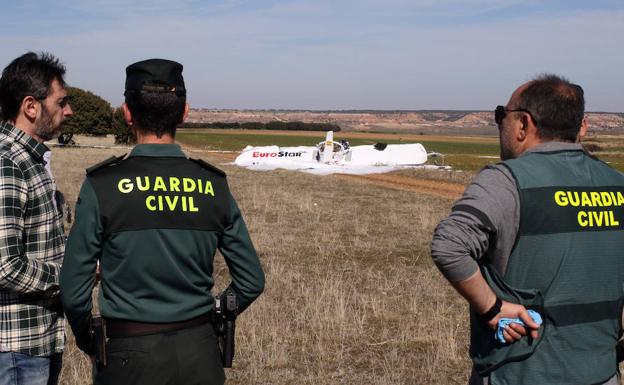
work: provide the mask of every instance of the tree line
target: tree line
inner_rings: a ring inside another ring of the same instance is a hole
[[[129,126],[125,122],[122,107],[113,108],[107,101],[91,92],[75,87],[67,87],[67,93],[73,113],[73,115],[64,121],[61,127],[61,133],[58,139],[61,144],[68,144],[73,143],[72,139],[73,135],[79,134],[97,136],[114,135],[116,144],[133,144],[136,140]]]
[[[77,134],[97,136],[114,135],[116,144],[134,144],[136,140],[124,118],[122,107],[113,108],[107,101],[91,92],[75,87],[67,87],[67,92],[73,112],[72,116],[64,121],[61,127],[60,143],[67,144],[73,143],[72,137]],[[190,128],[242,129],[267,130],[339,131],[340,127],[335,124],[292,122],[282,122],[277,121],[268,123],[254,122],[240,122],[227,123],[223,122],[207,123],[183,123],[179,127]],[[3,118],[0,110],[0,120]]]
[[[240,129],[263,130],[289,130],[312,131],[333,131],[337,132],[341,130],[340,126],[336,124],[324,123],[309,123],[298,121],[285,122],[279,121],[273,121],[268,123],[256,122],[214,122],[210,123],[200,122],[185,122],[178,126],[181,128],[202,128],[225,129]]]

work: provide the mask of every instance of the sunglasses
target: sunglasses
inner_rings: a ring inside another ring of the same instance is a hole
[[[530,111],[529,111],[525,109],[507,109],[503,106],[502,105],[498,105],[495,109],[494,113],[495,121],[497,125],[501,125],[503,120],[504,120],[508,113],[513,112],[526,112],[537,125],[537,121],[534,118]]]

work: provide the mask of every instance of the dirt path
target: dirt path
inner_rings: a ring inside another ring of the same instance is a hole
[[[205,154],[206,158],[214,159],[219,161],[228,162],[233,162],[236,158],[239,152],[229,151],[212,151],[201,149],[193,149],[188,147],[185,148],[187,152],[189,152]]]
[[[456,183],[423,179],[387,174],[350,175],[343,174],[339,174],[340,178],[353,181],[396,189],[413,192],[422,193],[444,198],[455,199],[459,198],[465,189],[464,185]]]

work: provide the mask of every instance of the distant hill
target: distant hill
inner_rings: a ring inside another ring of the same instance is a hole
[[[295,110],[246,110],[212,109],[191,109],[187,122],[192,123],[207,123],[258,122],[267,123],[275,121],[282,122],[302,121],[308,123],[318,123],[337,124],[344,130],[418,133],[429,134],[466,135],[498,135],[492,111],[423,110],[413,111],[379,111],[373,110],[317,111]],[[587,117],[591,133],[610,134],[624,134],[624,113],[590,112]]]

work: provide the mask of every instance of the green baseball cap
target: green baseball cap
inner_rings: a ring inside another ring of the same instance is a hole
[[[163,59],[149,59],[131,64],[126,69],[126,80],[125,87],[126,93],[129,91],[135,91],[165,93],[171,92],[179,96],[186,96],[186,91],[184,81],[182,74],[183,67],[181,64],[174,61]]]

